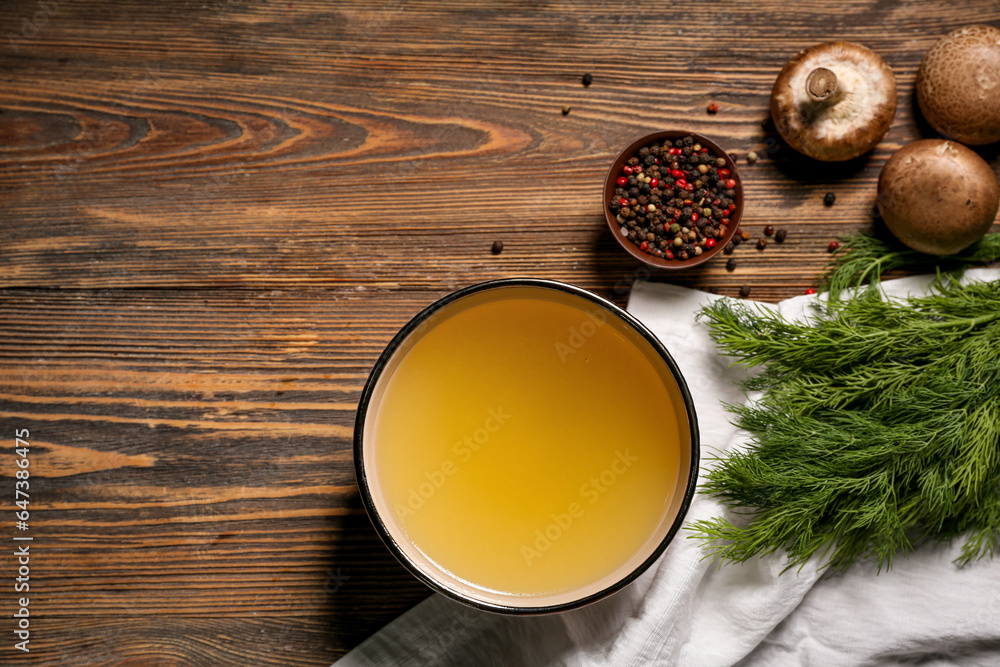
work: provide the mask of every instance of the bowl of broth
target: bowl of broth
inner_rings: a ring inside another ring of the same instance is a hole
[[[663,553],[681,525],[696,488],[699,453],[697,418],[685,381],[665,346],[635,318],[610,302],[578,287],[546,279],[506,279],[477,284],[446,296],[419,313],[394,337],[374,366],[360,399],[354,438],[355,469],[362,501],[374,526],[387,547],[412,574],[433,589],[474,607],[511,614],[538,614],[575,608],[609,595],[633,581]]]

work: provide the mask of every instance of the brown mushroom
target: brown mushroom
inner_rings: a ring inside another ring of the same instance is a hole
[[[852,159],[871,150],[887,132],[895,114],[897,99],[896,82],[893,72],[880,56],[862,45],[846,42],[831,42],[817,45],[799,53],[783,67],[774,84],[771,97],[771,113],[779,133],[791,147],[815,159],[826,161],[840,161]]]
[[[937,255],[948,255],[956,253],[982,238],[991,226],[1000,207],[1000,184],[990,165],[974,151],[956,142],[937,139],[927,139],[910,143],[893,154],[883,167],[878,181],[878,207],[889,230],[904,244],[917,251]]]
[[[916,89],[919,106],[928,123],[941,134],[967,144],[982,145],[1000,140],[1000,29],[989,25],[973,25],[955,30],[940,40],[925,54],[918,73]]]

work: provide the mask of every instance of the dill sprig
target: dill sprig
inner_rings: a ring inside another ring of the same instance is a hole
[[[960,563],[992,555],[1000,539],[1000,281],[960,284],[940,277],[930,294],[890,301],[872,290],[855,299],[830,302],[807,324],[789,321],[774,312],[724,298],[700,311],[721,351],[737,358],[737,363],[763,369],[741,385],[745,391],[760,392],[760,398],[747,405],[728,405],[737,426],[749,433],[749,447],[718,457],[701,490],[749,517],[737,522],[721,516],[689,525],[714,558],[738,562],[780,550],[788,553],[789,566],[802,564],[818,553],[825,566],[841,570],[861,558],[874,558],[881,567],[891,567],[894,558],[927,541],[966,537]]]
[[[956,274],[969,267],[981,266],[1000,259],[1000,233],[989,234],[979,241],[957,254],[943,257],[921,253],[908,248],[895,239],[884,233],[880,234],[871,228],[841,239],[841,247],[837,252],[820,284],[821,291],[829,291],[831,300],[836,301],[843,290],[860,287],[867,283],[871,286],[877,285],[883,274],[893,270],[905,268],[917,270],[938,269]]]

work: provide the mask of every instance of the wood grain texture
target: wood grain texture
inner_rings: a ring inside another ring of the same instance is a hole
[[[0,433],[4,433],[4,485],[13,497],[13,430],[30,429],[31,455],[32,615],[37,618],[37,647],[30,656],[46,664],[273,664],[323,664],[428,593],[385,551],[360,505],[352,467],[351,438],[357,396],[376,355],[405,320],[408,300],[385,294],[386,313],[372,313],[365,293],[302,289],[291,291],[5,290],[0,301],[6,322],[0,342]],[[3,572],[17,570],[10,550],[4,550]]]
[[[438,296],[483,279],[526,276],[568,280],[625,304],[631,282],[648,274],[619,249],[604,226],[600,191],[607,166],[621,146],[649,131],[680,127],[707,134],[739,155],[747,196],[744,224],[756,237],[767,223],[789,230],[785,244],[737,248],[733,273],[718,259],[682,275],[651,277],[734,295],[746,283],[756,298],[774,301],[803,292],[823,269],[829,240],[870,223],[878,170],[896,148],[929,132],[912,105],[912,85],[922,54],[941,34],[970,22],[1000,23],[996,0],[689,3],[670,12],[650,3],[380,1],[353,3],[215,0],[170,3],[22,0],[0,6],[0,496],[13,496],[13,430],[27,427],[32,435],[33,629],[31,654],[23,657],[0,645],[3,664],[327,664],[428,593],[381,546],[358,500],[349,447],[358,395],[376,356],[403,323]],[[788,150],[764,124],[771,83],[783,63],[800,48],[831,39],[859,41],[878,51],[897,72],[901,101],[893,128],[873,154],[844,165],[818,165]],[[9,548],[0,559],[2,573],[16,570]],[[766,157],[751,167],[741,158],[751,149]],[[838,194],[835,207],[821,205],[825,192]],[[489,253],[494,239],[505,243],[502,255]],[[981,151],[997,167],[996,147]]]

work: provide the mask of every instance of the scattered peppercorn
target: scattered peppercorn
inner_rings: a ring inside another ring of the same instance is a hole
[[[724,254],[729,255],[734,251],[735,245],[733,241],[731,241],[725,245],[723,249]]]
[[[757,241],[756,248],[759,250],[763,250],[766,248],[767,244],[767,240],[763,238],[762,238]]]
[[[840,246],[839,242],[835,241],[831,241],[828,246],[828,252],[832,253],[836,251]]]
[[[719,111],[719,107],[717,103],[711,102],[707,107],[707,113],[711,114],[715,114]]]
[[[582,78],[582,82],[583,86],[588,87],[590,86],[593,80],[593,77],[591,73],[585,73]]]
[[[727,262],[726,267],[727,271],[731,272],[735,270],[737,263],[735,259],[734,258],[730,258]]]
[[[783,243],[787,236],[787,231],[784,229],[778,229],[775,235],[775,241],[778,243]]]
[[[805,290],[805,294],[808,295],[816,294],[816,290],[812,288],[808,288]]]
[[[622,174],[615,179],[616,189],[607,204],[609,213],[614,216],[621,235],[644,252],[659,258],[684,260],[714,249],[721,240],[727,236],[732,214],[736,208],[736,181],[729,169],[725,158],[715,155],[695,141],[692,136],[669,140],[642,147],[626,161],[622,168]]]
[[[835,203],[836,199],[836,195],[832,192],[827,192],[824,197],[824,204],[827,206],[831,206]]]
[[[748,164],[754,164],[759,158],[758,154],[754,151],[749,151],[746,157]]]
[[[491,252],[494,254],[499,254],[502,252],[504,245],[502,241],[497,240],[492,243]]]
[[[749,285],[745,284],[739,289],[739,295],[744,298],[748,297],[750,295],[751,289]]]
[[[774,225],[767,225],[763,230],[764,235],[767,236],[771,236],[774,234],[775,230],[773,226]]]
[[[563,106],[562,109],[562,115],[566,116],[570,113],[571,109],[569,106]]]
[[[743,241],[748,241],[751,239],[751,235],[749,231],[745,230],[741,231],[740,235]]]

